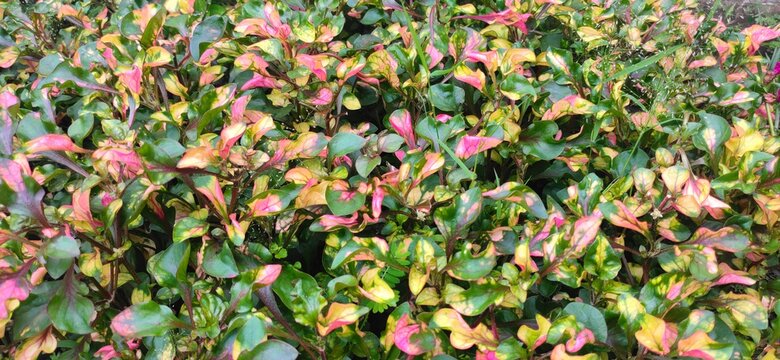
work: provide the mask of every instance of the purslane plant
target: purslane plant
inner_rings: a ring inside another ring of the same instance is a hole
[[[775,359],[780,343],[780,174],[779,51],[773,50],[780,26],[731,26],[690,0],[522,0],[458,2],[452,0],[396,1],[274,0],[60,1],[4,0],[0,2],[0,354],[17,359],[295,359],[527,358],[584,359],[628,358]]]

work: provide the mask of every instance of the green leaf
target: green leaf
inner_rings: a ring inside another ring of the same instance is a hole
[[[760,297],[753,291],[743,294],[729,293],[721,296],[719,300],[723,302],[723,305],[717,309],[722,312],[727,312],[739,327],[747,329],[752,329],[763,330],[768,328],[768,315],[766,307],[762,303]]]
[[[588,304],[576,302],[571,302],[563,309],[563,313],[572,315],[576,318],[577,322],[583,325],[587,328],[592,331],[596,339],[601,342],[607,342],[608,330],[604,316],[598,309]]]
[[[616,79],[619,79],[638,71],[643,69],[657,62],[663,58],[668,56],[685,45],[681,44],[672,47],[650,57],[633,64],[614,74],[608,78],[598,83],[608,83]]]
[[[175,223],[173,230],[173,241],[176,243],[192,238],[200,237],[208,233],[208,224],[202,219],[193,217],[194,213],[189,216],[182,218]]]
[[[327,303],[326,299],[322,296],[322,290],[318,285],[315,279],[310,275],[300,271],[291,266],[286,265],[277,279],[272,286],[273,291],[281,300],[284,305],[293,312],[294,317],[297,322],[303,325],[312,327],[316,326],[318,315],[320,311]]]
[[[203,270],[209,275],[219,278],[235,278],[239,273],[231,248],[226,241],[221,247],[217,244],[209,244],[206,249],[203,256]]]
[[[345,191],[335,190],[331,187],[327,187],[325,196],[327,204],[333,214],[339,216],[344,216],[351,215],[360,209],[365,203],[366,195],[355,191]]]
[[[48,312],[52,322],[58,330],[65,332],[77,334],[87,334],[92,332],[93,330],[90,324],[95,318],[97,314],[91,301],[84,296],[88,293],[87,287],[82,284],[74,282],[71,276],[66,276],[62,286],[54,295],[48,305]]]
[[[265,325],[259,317],[250,315],[239,329],[237,333],[234,345],[233,353],[240,353],[246,350],[251,350],[256,348],[266,337],[266,332]]]
[[[366,139],[353,133],[345,132],[339,132],[330,140],[327,146],[329,156],[332,158],[346,155],[359,150],[364,146],[367,141]]]
[[[158,253],[150,258],[147,265],[149,273],[153,276],[157,283],[164,287],[177,288],[182,285],[186,280],[186,271],[189,260],[190,252],[190,246],[189,242],[180,242],[172,244],[169,248],[162,252]]]
[[[552,121],[542,121],[532,123],[529,127],[521,132],[519,142],[521,146],[523,153],[534,156],[543,160],[551,160],[560,155],[564,148],[564,141],[554,140],[554,136],[558,133],[558,127],[556,123]]]
[[[610,280],[616,277],[621,268],[621,263],[620,258],[612,247],[607,239],[603,234],[599,234],[596,238],[595,242],[588,247],[585,256],[584,263],[584,267],[587,272],[603,280]]]
[[[160,305],[154,302],[144,302],[146,303],[136,304],[124,310],[114,317],[111,323],[111,328],[113,332],[121,336],[134,338],[152,336],[160,336],[164,334],[169,330],[179,325],[180,322],[169,307]]]
[[[45,253],[47,257],[55,259],[71,259],[79,256],[80,252],[78,242],[73,237],[65,235],[61,235],[49,241],[45,249]]]
[[[189,49],[193,60],[197,61],[200,59],[202,52],[211,44],[222,37],[226,24],[225,18],[221,16],[209,16],[197,25],[194,30],[190,39]]]
[[[447,266],[448,272],[452,277],[462,280],[470,281],[479,280],[491,272],[496,265],[497,261],[495,248],[493,244],[489,244],[484,252],[475,255],[468,249],[464,249],[454,254],[453,258]]]
[[[167,12],[166,8],[161,7],[159,11],[150,19],[149,19],[142,36],[140,40],[141,45],[147,48],[151,46],[156,39],[159,31],[162,28]]]
[[[534,87],[522,74],[512,73],[503,80],[500,86],[500,90],[503,95],[512,100],[515,101],[519,100],[525,96],[536,97],[536,91]]]
[[[698,132],[692,138],[694,146],[701,150],[714,154],[717,149],[731,137],[731,129],[725,119],[717,115],[707,113],[701,110],[698,114],[701,126]]]
[[[472,284],[467,291],[454,284],[447,284],[442,293],[445,302],[461,314],[467,316],[476,316],[484,312],[490,305],[498,303],[503,299],[506,289],[501,286],[489,284]]]
[[[295,360],[298,356],[299,352],[292,346],[285,342],[275,339],[271,339],[259,345],[250,352],[243,354],[239,357],[239,360],[262,360],[266,359],[281,360]]]
[[[379,156],[373,157],[364,156],[360,156],[355,163],[355,167],[358,173],[361,177],[367,178],[374,169],[381,163],[381,159]]]
[[[430,87],[428,96],[433,106],[440,110],[447,112],[455,112],[465,100],[465,91],[460,87],[450,84],[437,84]]]
[[[260,50],[269,55],[273,58],[278,61],[284,60],[284,51],[281,42],[277,39],[265,39],[255,44]]]
[[[455,198],[454,204],[447,207],[438,208],[434,214],[434,220],[441,233],[448,239],[462,235],[463,230],[476,220],[480,213],[482,206],[482,194],[480,188],[474,188],[463,193]]]

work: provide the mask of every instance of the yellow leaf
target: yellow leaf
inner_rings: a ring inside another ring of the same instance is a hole
[[[641,329],[635,335],[637,341],[651,351],[660,355],[665,355],[669,353],[677,337],[677,330],[674,324],[670,324],[659,318],[648,314],[644,314],[641,323]]]
[[[325,336],[334,330],[343,326],[351,324],[357,321],[362,315],[366,314],[369,310],[368,308],[359,306],[354,304],[347,304],[335,302],[330,305],[326,316],[319,314],[317,325],[318,332],[321,336]]]

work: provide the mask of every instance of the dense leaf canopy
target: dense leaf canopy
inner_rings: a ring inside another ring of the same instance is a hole
[[[775,359],[780,345],[780,177],[780,62],[780,51],[773,50],[780,26],[726,24],[713,8],[705,12],[694,0],[520,0],[463,2],[452,0],[165,0],[0,0],[0,354],[18,359],[49,357],[56,359],[442,359],[588,359],[627,358]]]

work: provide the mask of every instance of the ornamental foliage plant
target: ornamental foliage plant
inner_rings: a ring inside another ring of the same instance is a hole
[[[780,108],[780,52],[773,48],[780,26],[723,23],[715,7],[706,11],[693,0],[522,0],[461,2],[453,0],[165,0],[1,0],[0,5],[0,354],[13,359],[443,359],[776,359],[780,345]]]

